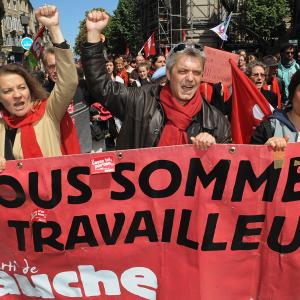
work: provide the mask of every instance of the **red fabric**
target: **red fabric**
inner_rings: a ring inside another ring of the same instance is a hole
[[[30,48],[30,50],[36,59],[39,60],[44,50],[44,47],[42,42],[43,38],[43,34],[45,30],[45,26],[42,26],[39,30],[34,39],[32,44]]]
[[[234,143],[241,144],[245,144],[249,143],[253,130],[262,120],[264,118],[272,113],[271,110],[270,105],[262,94],[255,86],[252,82],[237,66],[231,59],[230,61],[232,72],[232,83],[233,87],[232,104],[232,115],[231,120],[232,132],[232,136]],[[262,110],[260,115],[256,114],[254,116],[253,109],[256,105],[257,110]]]
[[[200,85],[200,90],[201,96],[205,99],[210,103],[212,98],[213,90],[213,83],[203,82]],[[230,94],[229,91],[228,86],[227,86],[223,84],[223,93],[224,101],[226,102],[230,98]]]
[[[128,46],[126,46],[125,55],[129,56],[130,54],[130,50]]]
[[[118,70],[117,75],[123,79],[124,81],[124,83],[127,87],[128,85],[129,79],[128,74],[125,68],[120,72]]]
[[[168,85],[161,90],[160,95],[161,103],[167,118],[167,122],[163,130],[158,146],[164,146],[186,144],[188,143],[188,139],[186,131],[187,128],[191,122],[193,117],[201,110],[202,106],[202,100],[199,89],[197,91],[194,97],[184,106],[178,102],[178,101],[172,94],[170,89]]]
[[[80,146],[77,135],[75,126],[68,112],[66,112],[60,123],[61,139],[61,150],[63,155],[79,154],[81,153]]]
[[[5,121],[10,127],[15,128],[21,128],[21,144],[23,155],[25,159],[32,158],[43,157],[43,155],[39,145],[37,141],[35,132],[33,126],[33,124],[39,121],[43,116],[45,112],[46,104],[46,100],[43,100],[35,106],[26,116],[21,117],[11,116],[12,115],[3,108],[2,114]],[[80,148],[74,125],[68,113],[66,113],[62,120],[60,125],[61,135],[61,150],[63,154],[76,154],[80,153]]]
[[[110,112],[99,103],[93,103],[95,104],[91,105],[99,111],[99,119],[103,121],[105,121],[111,118],[112,118],[112,116]]]
[[[278,84],[278,80],[276,76],[275,75],[272,79],[271,87],[271,91],[275,93],[277,95],[278,99],[278,108],[280,109],[282,105],[281,98],[281,94],[280,89]],[[263,88],[266,90],[268,90],[268,86],[266,83]]]
[[[148,58],[149,55],[155,55],[156,53],[155,41],[154,36],[154,31],[145,43],[143,48],[144,48],[145,57]]]
[[[167,57],[169,52],[168,47],[166,47],[165,50],[165,57]]]
[[[229,89],[227,85],[223,85],[223,90],[224,100],[226,103],[229,99],[231,95],[230,94]]]
[[[202,97],[210,103],[211,101],[213,90],[213,85],[212,83],[202,82],[200,85],[200,92]]]
[[[186,42],[187,38],[187,34],[186,31],[182,31],[182,38],[183,42]]]

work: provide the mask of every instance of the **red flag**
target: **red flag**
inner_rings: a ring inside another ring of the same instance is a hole
[[[42,42],[43,36],[43,34],[45,30],[45,26],[42,26],[39,30],[34,39],[32,44],[30,48],[30,50],[33,54],[36,59],[39,60],[44,49],[43,44],[43,40]]]
[[[186,31],[182,31],[182,38],[183,42],[186,42],[187,36]]]
[[[167,57],[169,52],[168,47],[166,47],[165,50],[165,57]]]
[[[156,53],[155,41],[154,36],[154,31],[145,43],[143,48],[144,50],[145,55],[146,59],[149,55],[155,55]]]
[[[232,114],[231,118],[232,136],[234,143],[239,144],[245,144],[249,143],[254,128],[266,117],[272,113],[272,108],[261,92],[257,89],[253,83],[237,66],[231,59],[230,61],[232,72],[232,85],[233,89],[232,100]]]

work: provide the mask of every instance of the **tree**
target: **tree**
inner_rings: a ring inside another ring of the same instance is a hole
[[[75,54],[80,55],[80,49],[83,43],[86,42],[87,36],[87,32],[85,24],[86,19],[87,15],[88,14],[90,10],[85,12],[85,17],[84,19],[80,21],[79,32],[76,38],[75,43],[74,50]],[[104,9],[102,8],[95,8],[91,10],[97,10],[104,11]]]
[[[143,44],[142,35],[142,25],[141,27],[138,11],[138,0],[120,0],[117,9],[114,11],[114,15],[110,16],[110,20],[108,25],[104,32],[103,32],[106,38],[106,44],[108,48],[109,52],[120,54],[124,54],[127,47],[129,48],[131,53],[136,53],[139,49],[140,45]],[[80,55],[80,50],[81,46],[86,40],[86,36],[85,19],[80,22],[80,26],[79,33],[76,38],[74,50],[77,55]],[[102,7],[95,9],[103,11]],[[87,16],[88,11],[84,14]]]
[[[138,11],[138,0],[120,0],[117,8],[114,12],[114,16],[113,16],[109,25],[106,32],[107,36],[107,41],[108,47],[111,52],[120,54],[125,53],[127,47],[129,48],[131,53],[135,53],[140,49],[138,49],[143,42],[142,37],[142,28]]]
[[[286,0],[246,0],[245,3],[245,7],[244,14],[246,18],[247,27],[248,27],[255,32],[260,34],[264,39],[268,39],[272,37],[277,37],[286,31],[286,21],[290,19],[291,15],[290,11],[289,2]]]

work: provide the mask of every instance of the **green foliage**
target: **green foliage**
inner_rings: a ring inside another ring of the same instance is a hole
[[[280,35],[286,30],[285,25],[285,21],[290,18],[290,9],[288,0],[246,0],[245,3],[245,9],[244,13],[246,17],[247,26],[254,31],[259,34],[266,39],[271,37]]]
[[[114,11],[114,15],[110,17],[110,20],[108,25],[104,32],[103,32],[106,38],[106,44],[109,51],[113,53],[124,54],[127,47],[129,47],[131,53],[136,53],[139,49],[143,43],[142,38],[142,27],[140,24],[138,10],[138,0],[120,0],[117,9]],[[86,41],[86,36],[85,19],[80,22],[79,34],[76,39],[74,50],[77,55],[80,55],[80,48],[82,44]],[[102,7],[97,9],[103,11]]]
[[[141,37],[142,39],[142,27],[140,23],[138,11],[138,0],[120,0],[117,8],[114,13],[114,15],[107,29],[107,43],[108,47],[111,52],[120,54],[125,53],[126,48],[129,47],[131,53],[135,53],[140,49],[136,49],[142,44]]]
[[[80,21],[79,32],[76,38],[75,43],[74,50],[75,54],[80,55],[80,51],[81,45],[85,42],[86,42],[87,31],[86,29],[85,22],[87,15],[90,12],[88,11],[85,12],[85,17],[84,19]],[[95,8],[91,10],[97,10],[104,11],[104,9],[102,8]]]

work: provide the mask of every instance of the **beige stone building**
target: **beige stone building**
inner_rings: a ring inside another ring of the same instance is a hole
[[[38,29],[38,25],[34,18],[32,3],[28,0],[2,0],[3,5],[4,9],[4,15],[1,20],[0,31],[0,65],[9,62],[22,62],[24,51],[21,45],[21,39],[25,36],[33,37]]]

